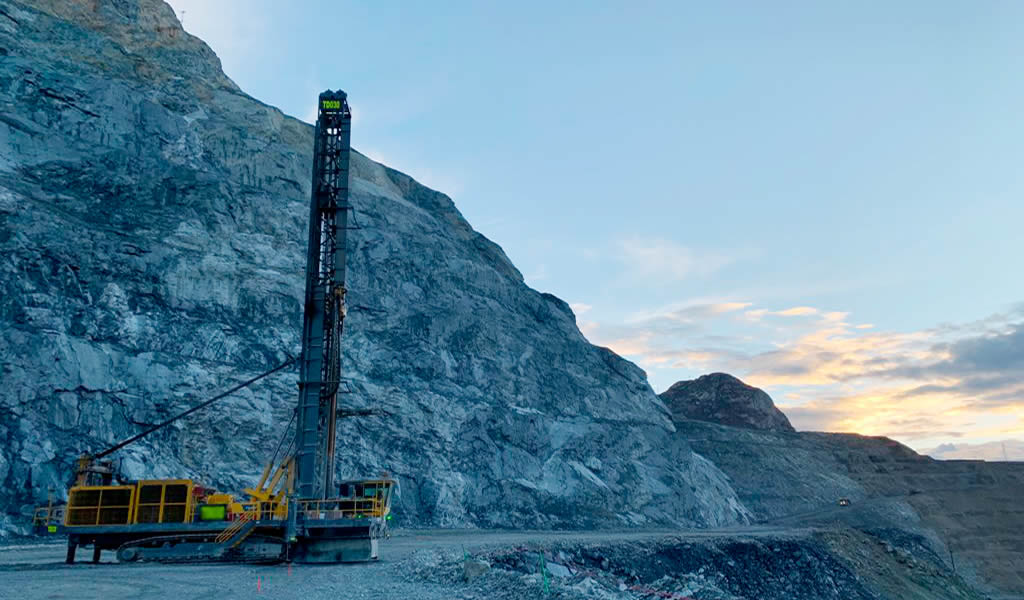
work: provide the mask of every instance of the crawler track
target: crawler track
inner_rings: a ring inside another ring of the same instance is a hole
[[[146,562],[170,564],[234,563],[239,564],[275,564],[284,561],[285,541],[281,538],[262,535],[251,535],[237,547],[222,553],[197,551],[189,554],[172,554],[163,555],[146,551],[168,545],[189,544],[196,548],[209,547],[217,550],[217,546],[208,535],[174,535],[148,538],[123,544],[116,552],[120,562]],[[259,545],[276,546],[276,550],[265,552],[259,549]]]

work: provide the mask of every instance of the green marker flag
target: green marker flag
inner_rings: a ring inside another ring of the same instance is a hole
[[[539,566],[542,577],[543,587],[545,595],[548,595],[550,592],[546,569],[546,564],[543,552],[540,552]]]

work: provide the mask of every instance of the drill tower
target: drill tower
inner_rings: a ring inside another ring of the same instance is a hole
[[[92,545],[94,562],[99,562],[102,550],[116,550],[118,561],[187,562],[227,561],[242,562],[277,562],[282,560],[309,563],[356,562],[378,558],[378,540],[386,536],[394,480],[386,476],[334,483],[337,417],[377,414],[373,409],[339,411],[337,399],[341,382],[340,344],[345,314],[346,236],[348,230],[351,114],[344,91],[327,91],[319,95],[314,144],[305,293],[294,455],[288,452],[279,464],[276,450],[255,487],[244,489],[245,498],[217,491],[190,479],[125,480],[104,457],[296,362],[291,358],[277,366],[99,453],[81,455],[67,505],[39,507],[33,521],[36,531],[68,536],[67,562],[73,562],[79,545]]]
[[[337,398],[340,385],[340,346],[345,310],[346,238],[348,223],[351,114],[345,92],[339,90],[320,93],[314,137],[314,149],[302,345],[300,361],[299,396],[296,438],[296,492],[300,499],[322,499],[332,496],[336,434]]]

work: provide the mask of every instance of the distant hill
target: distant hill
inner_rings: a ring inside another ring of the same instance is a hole
[[[685,418],[750,429],[795,432],[788,419],[774,404],[769,395],[762,390],[747,385],[732,375],[721,373],[711,373],[694,380],[679,381],[659,395],[676,419]]]
[[[1024,440],[1017,440],[1012,439],[979,444],[943,444],[935,448],[922,452],[927,455],[940,460],[968,459],[992,461],[1024,461]]]

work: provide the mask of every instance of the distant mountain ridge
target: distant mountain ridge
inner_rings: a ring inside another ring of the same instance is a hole
[[[660,396],[672,412],[677,436],[727,474],[731,485],[756,521],[779,524],[833,526],[838,523],[885,537],[890,534],[918,536],[938,556],[955,555],[958,572],[1000,598],[1024,598],[1024,575],[1019,568],[1019,553],[1008,549],[1024,548],[1024,516],[1019,499],[1024,493],[1024,462],[941,461],[925,456],[892,439],[845,433],[794,432],[767,394],[727,374],[717,373],[675,384]],[[976,458],[979,444],[940,448],[945,457],[962,452]],[[1001,454],[1001,443],[982,445]],[[1019,446],[1006,443],[1008,457]],[[851,503],[846,508],[836,505],[842,497]]]
[[[1024,440],[1010,439],[999,441],[975,444],[966,443],[952,444],[944,444],[921,452],[938,460],[974,460],[997,461],[1024,461]]]

